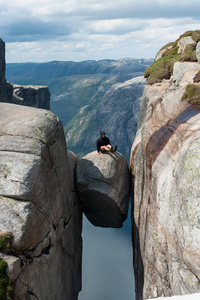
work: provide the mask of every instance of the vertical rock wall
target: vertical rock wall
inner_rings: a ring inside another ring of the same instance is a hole
[[[1,100],[6,102],[7,98],[7,90],[5,76],[5,43],[0,38],[0,98]]]
[[[199,62],[176,62],[173,68],[172,78],[146,86],[142,99],[140,120],[136,137],[132,149],[131,159],[132,179],[134,187],[132,194],[133,216],[133,232],[134,266],[136,285],[136,299],[140,300],[150,298],[197,293],[200,288],[200,197],[200,186],[199,182],[200,174],[200,83],[199,79],[200,67]]]
[[[82,229],[82,215],[75,188],[75,165],[78,158],[71,153],[67,153],[64,133],[61,123],[53,113],[43,110],[4,103],[0,103],[0,227],[0,232],[12,232],[11,248],[0,255],[8,264],[8,271],[14,290],[14,299],[19,300],[32,299],[65,300],[76,300],[81,287]]]

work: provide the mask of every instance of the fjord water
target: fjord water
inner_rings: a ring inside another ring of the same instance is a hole
[[[84,216],[83,223],[83,254],[82,277],[82,290],[79,295],[79,300],[135,300],[134,281],[132,255],[131,228],[130,214],[128,218],[125,222],[123,228],[119,229],[94,227]]]

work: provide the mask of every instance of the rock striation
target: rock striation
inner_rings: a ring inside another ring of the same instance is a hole
[[[82,226],[82,214],[75,186],[75,167],[78,159],[72,152],[67,152],[63,128],[57,117],[49,111],[5,103],[0,103],[0,227],[0,241],[2,234],[12,234],[10,247],[0,248],[0,256],[8,265],[8,272],[14,292],[13,298],[22,300],[37,299],[65,299],[76,300],[81,287],[82,240],[81,236]]]
[[[161,70],[155,70],[154,77],[158,80],[146,86],[142,97],[140,118],[136,137],[133,144],[130,162],[131,164],[133,189],[132,194],[132,204],[134,208],[133,223],[134,266],[136,286],[136,300],[165,296],[164,297],[199,292],[200,284],[200,260],[199,256],[200,246],[200,187],[199,183],[200,171],[200,82],[199,78],[200,70],[199,61],[178,61],[174,64],[170,78],[161,80],[157,73]],[[184,56],[183,47],[181,51]]]
[[[83,206],[83,210],[86,216],[91,223],[96,226],[107,227],[113,227],[115,228],[122,227],[123,222],[127,217],[127,211],[128,211],[130,183],[129,176],[129,169],[127,161],[121,154],[117,152],[110,154],[102,154],[98,155],[96,151],[95,151],[83,157],[77,165],[77,187],[80,200]]]
[[[23,86],[12,84],[8,82],[6,82],[5,75],[5,44],[0,38],[0,102],[4,102],[22,105],[30,106],[39,108],[50,109],[50,93],[48,87],[44,86]]]

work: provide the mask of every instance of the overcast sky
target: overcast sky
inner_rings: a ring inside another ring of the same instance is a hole
[[[7,62],[24,62],[31,61],[42,62],[56,60],[68,60],[79,61],[91,59],[117,59],[125,57],[142,58],[154,58],[156,53],[162,46],[168,42],[173,41],[181,34],[187,30],[193,30],[200,29],[200,21],[199,17],[200,7],[200,0],[101,0],[8,0],[10,1],[0,0],[0,36],[6,43],[6,58]]]

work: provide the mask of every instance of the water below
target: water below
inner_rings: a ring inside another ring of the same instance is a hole
[[[130,214],[122,229],[101,228],[93,226],[84,216],[83,223],[83,261],[82,284],[82,290],[79,295],[79,300],[135,300],[135,294],[132,255],[131,226]]]

